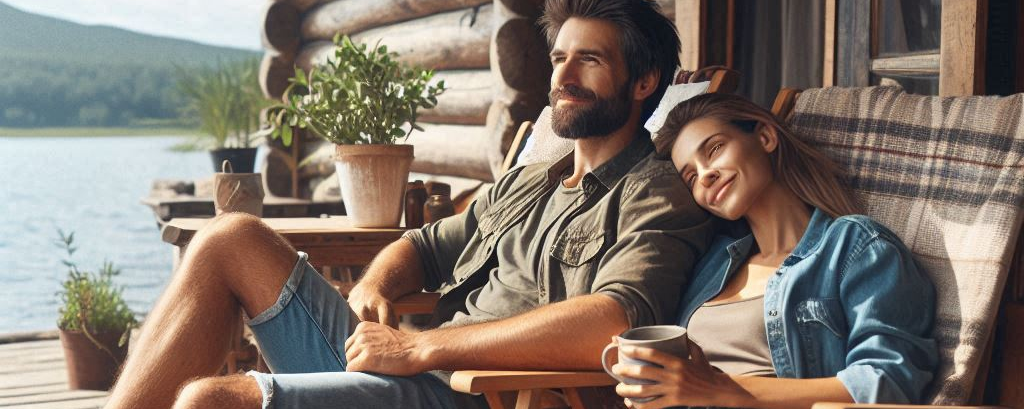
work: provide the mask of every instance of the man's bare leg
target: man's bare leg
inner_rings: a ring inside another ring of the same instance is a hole
[[[283,239],[255,217],[239,214],[228,214],[217,218],[195,236],[188,247],[178,271],[154,308],[149,314],[108,402],[106,408],[170,408],[177,392],[188,380],[215,374],[224,362],[235,327],[240,319],[240,307],[253,317],[275,303],[297,259],[296,251]],[[200,382],[193,392],[206,389],[207,384]],[[242,384],[256,387],[255,381]]]

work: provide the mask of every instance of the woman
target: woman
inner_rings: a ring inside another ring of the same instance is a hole
[[[652,385],[618,385],[616,391],[635,409],[689,406],[784,408],[809,407],[816,401],[920,403],[937,364],[936,344],[929,337],[934,315],[934,287],[896,235],[869,218],[857,214],[855,203],[840,183],[840,169],[797,137],[768,111],[738,96],[707,93],[674,107],[655,141],[659,154],[670,159],[700,206],[724,220],[744,220],[752,233],[742,238],[719,236],[695,269],[695,274],[681,301],[679,324],[687,328],[691,357],[679,358],[650,349],[621,347],[622,355],[664,367],[617,364],[612,368],[617,375],[656,381]],[[659,398],[642,403],[630,400],[651,397]]]

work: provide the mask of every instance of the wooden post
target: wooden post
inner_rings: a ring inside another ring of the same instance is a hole
[[[704,24],[707,5],[705,0],[676,0],[675,9],[675,20],[681,43],[680,64],[682,70],[695,71],[704,65],[705,48],[704,43],[705,29]]]
[[[822,87],[836,86],[835,78],[836,39],[836,32],[837,0],[825,0],[824,23],[823,62],[823,80]]]
[[[982,95],[985,91],[985,47],[988,0],[967,1],[953,0],[942,0],[939,93],[942,96]]]
[[[836,37],[835,72],[834,85],[847,87],[862,86],[868,86],[870,78],[870,66],[871,62],[869,33],[870,29],[870,16],[871,2],[856,0],[837,1],[836,14]]]

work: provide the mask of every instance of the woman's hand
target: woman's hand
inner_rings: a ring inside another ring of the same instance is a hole
[[[656,364],[663,367],[625,364],[621,362],[611,368],[617,376],[650,380],[657,383],[648,385],[628,385],[620,382],[615,389],[618,394],[626,398],[625,402],[627,406],[637,409],[653,409],[677,406],[711,406],[742,407],[752,400],[752,396],[727,375],[713,368],[708,362],[699,346],[690,341],[689,348],[691,359],[681,358],[657,350],[620,344],[620,351],[623,356]],[[634,402],[629,398],[645,398],[658,396],[658,398],[644,403]]]

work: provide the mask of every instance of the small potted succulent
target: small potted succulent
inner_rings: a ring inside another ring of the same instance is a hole
[[[413,145],[397,143],[400,138],[405,138],[414,130],[423,130],[416,123],[419,108],[432,108],[445,88],[443,80],[432,85],[433,71],[399,64],[396,53],[389,53],[386,46],[379,45],[369,48],[364,44],[355,44],[346,36],[334,36],[335,52],[326,64],[313,68],[308,75],[298,67],[284,98],[284,103],[270,109],[268,117],[273,127],[272,136],[281,137],[286,146],[291,143],[292,127],[307,129],[335,144],[335,165],[346,212],[355,227],[397,227],[401,216],[403,196],[413,158]]]
[[[220,171],[223,160],[229,160],[234,170],[241,173],[253,173],[257,149],[253,144],[259,125],[259,111],[270,104],[263,96],[258,84],[257,61],[249,59],[207,67],[179,68],[178,89],[189,100],[185,115],[194,117],[198,120],[202,138],[209,138],[210,142],[196,141],[193,146],[208,146],[215,173]]]
[[[74,252],[74,233],[66,234],[59,230],[60,238],[59,244],[68,255],[62,262],[68,269],[68,276],[62,283],[62,290],[58,293],[62,302],[59,312],[58,327],[67,367],[69,385],[71,389],[107,390],[111,387],[127,354],[127,342],[131,330],[138,322],[122,296],[123,288],[115,286],[111,280],[121,272],[111,262],[105,262],[98,272],[82,271],[71,259]]]

